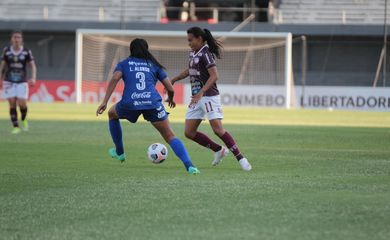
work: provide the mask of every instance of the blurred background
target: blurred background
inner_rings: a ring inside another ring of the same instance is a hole
[[[292,33],[293,37],[292,54],[293,82],[295,86],[350,87],[364,87],[368,89],[382,89],[373,109],[389,111],[390,107],[389,95],[382,92],[389,84],[385,73],[389,66],[387,46],[387,0],[218,0],[214,1],[196,0],[185,1],[181,0],[98,0],[89,1],[69,0],[0,0],[0,47],[9,44],[10,32],[15,29],[22,29],[25,35],[25,45],[31,49],[36,59],[38,71],[38,80],[74,82],[75,74],[76,30],[80,28],[97,29],[151,30],[183,31],[192,26],[196,25],[209,28],[213,31],[230,31],[240,25],[239,32],[275,32]],[[381,96],[386,101],[379,105]]]

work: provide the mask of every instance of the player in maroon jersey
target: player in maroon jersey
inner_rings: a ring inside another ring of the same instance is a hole
[[[4,48],[0,65],[0,89],[4,88],[4,97],[8,100],[10,108],[10,114],[13,127],[12,133],[15,134],[20,133],[20,131],[17,114],[17,105],[20,108],[22,124],[22,129],[26,131],[28,130],[28,123],[26,119],[27,111],[27,103],[29,86],[27,85],[34,86],[36,79],[36,68],[33,55],[31,51],[23,46],[23,36],[21,31],[14,31],[11,35],[11,45]],[[31,78],[27,81],[27,65],[31,66]]]
[[[214,159],[212,163],[213,166],[218,165],[230,150],[234,154],[242,169],[246,171],[250,171],[252,167],[246,158],[242,154],[233,138],[223,127],[222,122],[223,116],[219,92],[216,83],[218,79],[218,72],[214,57],[220,58],[222,45],[214,38],[209,30],[197,27],[193,27],[187,30],[188,43],[191,49],[188,68],[177,76],[171,79],[172,84],[189,76],[191,84],[192,96],[186,115],[185,128],[185,136],[203,146],[209,148],[215,152]],[[199,132],[198,129],[200,123],[207,117],[212,128],[215,134],[224,142],[228,149],[216,143],[203,133]]]

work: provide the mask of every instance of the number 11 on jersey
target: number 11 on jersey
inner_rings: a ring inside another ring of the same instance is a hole
[[[205,103],[206,110],[207,114],[208,112],[212,112],[213,110],[212,104],[210,101]]]

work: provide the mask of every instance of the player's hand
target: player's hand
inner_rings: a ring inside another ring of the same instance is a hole
[[[203,90],[200,90],[198,93],[192,96],[191,97],[190,107],[192,105],[194,105],[202,98],[204,93]]]
[[[98,108],[96,112],[96,116],[98,116],[98,115],[103,113],[106,109],[107,108],[107,104],[106,103],[102,103]]]
[[[167,99],[166,102],[167,102],[169,107],[171,108],[175,108],[176,106],[176,104],[173,99]]]
[[[34,87],[36,82],[37,81],[33,78],[29,79],[28,82],[30,87]]]
[[[173,86],[175,82],[174,79],[170,79],[170,81],[172,85]]]

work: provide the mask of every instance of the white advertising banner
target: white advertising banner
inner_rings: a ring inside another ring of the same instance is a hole
[[[322,108],[333,109],[356,110],[361,110],[386,111],[390,111],[390,88],[376,87],[378,88],[368,87],[317,87],[312,86],[308,87],[305,87],[303,94],[301,86],[296,88],[297,97],[299,101],[297,105],[306,108]]]
[[[280,86],[266,86],[240,85],[231,85],[226,84],[222,85],[217,85],[220,92],[222,105],[227,106],[245,106],[268,107],[285,107],[285,91],[284,87]],[[190,101],[191,93],[191,88],[190,84],[186,84],[184,90],[184,101],[187,105]]]
[[[390,88],[354,87],[342,87],[308,86],[303,89],[301,86],[296,86],[291,94],[293,107],[298,108],[323,109],[363,110],[366,111],[390,111]],[[224,106],[237,106],[260,107],[279,107],[284,108],[286,104],[285,91],[285,86],[279,86],[242,85],[221,85],[217,85],[220,91],[221,101]],[[184,90],[184,103],[189,104],[191,92],[189,84],[186,84]]]

